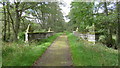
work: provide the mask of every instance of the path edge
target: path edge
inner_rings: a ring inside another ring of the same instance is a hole
[[[72,65],[70,66],[73,66],[73,60],[71,51],[70,44],[68,39],[68,35],[67,38],[67,43],[70,53],[70,57],[72,61]]]
[[[44,53],[40,56],[39,56],[37,60],[35,60],[35,61],[32,65],[31,67],[34,67],[36,64],[46,52],[50,46],[52,46],[54,42],[58,39],[59,35],[47,48]]]

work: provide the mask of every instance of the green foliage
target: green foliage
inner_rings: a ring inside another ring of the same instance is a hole
[[[98,41],[103,42],[101,43],[106,43],[105,37],[106,36],[102,35],[100,36]]]
[[[58,3],[56,2],[47,2],[47,5],[44,1],[43,3],[39,3],[40,6],[35,7],[33,10],[34,11],[30,13],[38,19],[37,23],[38,22],[39,23],[41,28],[46,30],[47,31],[49,27],[50,27],[52,31],[59,32],[61,32],[65,29],[64,24],[65,20],[64,22],[62,11],[61,13],[61,8],[60,8]]]
[[[107,48],[105,45],[98,43],[94,45],[86,41],[84,41],[80,39],[78,41],[78,38],[71,34],[70,35],[69,33],[68,38],[70,45],[70,47],[72,55],[73,65],[76,66],[117,66],[118,64],[118,50],[110,49],[112,48]]]
[[[12,3],[8,1],[9,2],[4,2],[2,10],[4,7],[4,12],[7,12],[5,13],[4,13],[3,18],[6,18],[4,19],[3,20],[4,24],[3,26],[4,28],[2,29],[3,33],[3,37],[4,41],[16,41],[17,43],[18,39],[17,37],[20,36],[22,41],[23,37],[21,33],[21,32],[25,32],[28,26],[29,23],[30,25],[29,32],[37,32],[48,31],[48,30],[50,27],[52,31],[56,32],[60,32],[64,31],[65,28],[64,25],[65,22],[63,18],[64,18],[60,8],[59,3],[55,2],[20,2],[22,1],[17,2],[17,1]]]
[[[115,40],[117,39],[113,38],[112,37],[112,41],[108,40],[110,39],[104,35],[102,35],[100,36],[98,41],[104,44],[108,45],[116,45]],[[110,43],[111,43],[112,44],[110,44]]]
[[[68,17],[70,18],[70,20],[68,24],[66,25],[71,27],[68,28],[68,31],[75,31],[78,26],[79,30],[78,31],[82,33],[86,33],[93,34],[98,35],[96,34],[103,35],[106,37],[103,39],[101,39],[101,42],[108,44],[106,45],[110,45],[114,46],[115,45],[115,41],[116,40],[112,39],[112,35],[115,35],[117,32],[116,33],[117,29],[117,25],[118,27],[117,22],[116,24],[118,18],[117,17],[117,13],[119,12],[116,12],[117,7],[116,4],[118,3],[108,2],[100,2],[96,4],[96,2],[72,2],[71,5],[71,10]]]
[[[19,36],[19,40],[20,40],[24,41],[25,33],[26,32],[21,32],[17,35]]]
[[[71,33],[67,31],[63,32],[67,34],[66,35],[70,34]]]
[[[55,35],[50,37],[44,40],[47,40],[45,41],[40,42],[42,43],[36,42],[28,44],[22,43],[17,44],[19,43],[5,43],[2,50],[2,56],[3,56],[2,60],[3,66],[32,66],[32,65],[45,51],[48,47],[48,45],[49,47],[51,43],[60,35],[62,34],[60,33],[59,33],[55,34]]]
[[[71,10],[69,14],[69,18],[71,19],[69,23],[71,24],[72,27],[73,25],[72,29],[77,28],[75,27],[79,27],[79,31],[81,32],[85,32],[86,30],[86,26],[91,26],[94,20],[93,19],[93,14],[92,16],[93,12],[93,3],[91,2],[72,2],[71,6],[72,4]],[[76,11],[76,9],[77,9],[77,10]]]

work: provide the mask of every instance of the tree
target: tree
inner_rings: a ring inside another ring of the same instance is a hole
[[[29,23],[30,25],[31,23],[31,30],[30,30],[31,32],[38,31],[43,31],[43,30],[47,31],[49,29],[47,28],[52,28],[53,31],[57,32],[62,31],[64,30],[63,26],[64,22],[63,16],[61,10],[59,6],[59,3],[55,2],[25,2],[15,1],[12,3],[8,1],[3,3],[4,7],[3,8],[4,12],[3,16],[4,14],[4,23],[3,36],[4,34],[3,38],[7,40],[5,41],[13,41],[17,42],[19,38],[20,33],[21,34],[25,34],[24,33]],[[38,27],[38,22],[41,25],[39,26]]]
[[[56,2],[43,2],[41,3],[40,1],[39,6],[37,6],[37,7],[33,9],[32,15],[36,17],[37,22],[39,23],[42,28],[43,29],[48,30],[49,27],[52,28],[53,31],[58,32],[62,30],[63,32],[63,25],[64,21],[62,13],[58,3]]]
[[[6,29],[7,25],[6,16],[6,9],[5,2],[3,2],[3,9],[4,13],[3,11],[4,17],[4,22],[3,35],[3,41],[6,41]]]
[[[120,2],[117,2],[116,6],[117,4],[116,10],[117,8],[117,45],[119,48],[120,44],[120,10],[119,5],[120,7]]]
[[[10,9],[9,8],[10,5],[8,4],[10,4],[8,0],[7,5],[7,9],[6,7],[7,11],[7,16],[8,28],[8,36],[7,40],[10,40],[10,21],[9,14],[8,14]]]
[[[70,22],[69,20],[68,26],[71,26],[70,29],[71,30],[73,31],[74,30],[78,27],[79,28],[79,32],[84,33],[88,33],[95,34],[93,33],[89,30],[93,28],[92,26],[94,23],[95,27],[95,33],[96,39],[98,42],[102,42],[102,43],[107,45],[109,47],[114,47],[115,45],[115,41],[116,39],[112,37],[117,36],[115,35],[116,33],[116,25],[118,30],[119,29],[117,24],[114,22],[117,22],[116,13],[115,6],[116,8],[115,4],[117,3],[111,2],[100,2],[96,4],[95,2],[91,3],[92,2],[73,2],[71,3],[72,7],[71,5],[71,10],[69,14]],[[102,38],[100,37],[105,36]]]
[[[108,34],[106,35],[107,37],[108,42],[107,43],[109,47],[110,45],[110,48],[113,44],[112,37],[112,33],[111,26],[109,21],[105,21],[106,25],[108,32],[107,30]],[[108,3],[104,2],[105,13],[107,17],[108,15],[108,11],[107,4]]]
[[[78,27],[79,27],[79,31],[82,32],[86,32],[87,31],[86,27],[89,26],[91,26],[93,22],[93,14],[92,16],[93,12],[93,3],[87,2],[74,2],[72,3],[71,12],[69,14],[69,18],[72,20],[69,22],[73,22],[74,26],[73,25],[74,30]],[[77,9],[77,10],[76,11],[76,9]]]

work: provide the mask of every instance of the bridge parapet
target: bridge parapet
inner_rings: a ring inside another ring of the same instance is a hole
[[[80,37],[85,40],[92,42],[95,44],[96,39],[95,41],[95,35],[93,34],[84,34],[80,33],[77,31],[73,31],[73,34],[78,37]]]
[[[30,24],[29,24],[26,30],[25,35],[25,42],[27,43],[29,41],[40,39],[48,38],[49,37],[55,34],[54,33],[54,32],[49,30],[49,32],[29,32]]]
[[[28,33],[28,41],[30,41],[34,40],[47,38],[55,34],[53,33],[55,32],[38,32],[36,33]]]

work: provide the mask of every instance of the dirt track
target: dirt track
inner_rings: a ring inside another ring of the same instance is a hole
[[[71,66],[72,65],[72,61],[70,52],[67,40],[67,36],[66,35],[62,35],[58,37],[53,43],[46,51],[39,59],[39,60],[36,61],[33,66]]]

